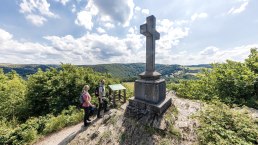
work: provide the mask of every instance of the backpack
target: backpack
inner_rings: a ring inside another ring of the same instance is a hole
[[[82,105],[85,101],[83,97],[83,93],[82,92],[79,98],[80,105],[81,103]]]
[[[95,96],[99,96],[99,88],[98,85],[95,89],[94,94],[95,92]]]

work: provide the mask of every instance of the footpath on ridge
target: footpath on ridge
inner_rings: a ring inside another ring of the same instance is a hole
[[[162,138],[156,135],[151,135],[146,133],[136,126],[130,124],[134,124],[136,122],[130,122],[129,121],[129,125],[124,125],[124,114],[127,104],[123,104],[120,108],[116,109],[112,109],[108,112],[107,112],[103,118],[99,119],[95,116],[91,118],[92,122],[88,127],[84,127],[82,122],[78,124],[73,126],[67,127],[58,132],[52,134],[42,139],[35,143],[35,145],[68,145],[66,144],[75,145],[79,144],[82,145],[108,144],[116,145],[129,144],[141,143],[146,144],[157,144]],[[190,117],[199,110],[200,110],[202,106],[202,102],[200,101],[179,98],[173,94],[169,93],[172,97],[172,104],[177,108],[178,112],[175,120],[174,127],[176,129],[180,132],[181,136],[180,139],[174,140],[168,140],[172,144],[194,144],[198,143],[195,128],[198,127],[198,122]],[[254,118],[258,118],[258,110],[250,109],[251,113]],[[126,141],[127,134],[133,138],[134,142]]]

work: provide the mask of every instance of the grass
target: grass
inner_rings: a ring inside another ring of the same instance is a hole
[[[100,138],[100,139],[97,144],[98,145],[106,144],[112,141],[111,135],[112,137],[112,133],[109,129],[108,131],[103,132]]]
[[[125,82],[121,84],[124,85],[127,90],[126,91],[126,99],[128,99],[133,96],[134,88],[134,82]]]

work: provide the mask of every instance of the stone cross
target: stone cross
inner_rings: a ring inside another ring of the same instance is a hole
[[[160,39],[160,35],[156,30],[156,18],[152,15],[146,18],[146,24],[141,25],[140,28],[140,33],[146,36],[146,72],[154,72],[155,70],[155,40],[159,40]]]

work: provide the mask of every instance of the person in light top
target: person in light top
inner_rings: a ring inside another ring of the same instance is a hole
[[[89,85],[85,85],[83,88],[82,92],[83,96],[83,98],[84,102],[83,102],[82,106],[84,109],[84,126],[87,126],[90,122],[91,120],[89,118],[90,111],[90,107],[94,107],[95,106],[91,104],[91,96],[88,91],[89,91],[90,88]]]

